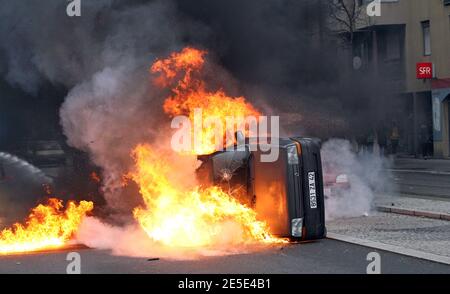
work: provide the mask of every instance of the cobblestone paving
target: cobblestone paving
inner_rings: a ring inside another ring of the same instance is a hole
[[[450,221],[432,219],[388,213],[374,212],[367,217],[361,217],[337,220],[327,222],[327,231],[334,233],[359,238],[421,251],[450,257]]]

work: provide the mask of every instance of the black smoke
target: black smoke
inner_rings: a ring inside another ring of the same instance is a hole
[[[324,122],[324,125],[335,125],[335,131],[339,134],[341,125],[351,124],[347,120],[373,120],[374,98],[374,92],[377,83],[343,71],[345,64],[338,52],[340,46],[336,38],[326,25],[326,19],[328,15],[326,1],[268,0],[225,1],[203,0],[149,1],[142,0],[124,1],[116,0],[82,1],[82,16],[70,18],[65,13],[66,2],[54,0],[46,1],[13,1],[2,0],[0,16],[0,71],[4,80],[14,87],[32,96],[46,95],[40,90],[50,83],[55,87],[64,87],[68,90],[105,67],[120,63],[125,57],[138,57],[149,64],[154,57],[187,44],[206,47],[219,58],[219,62],[241,83],[241,90],[255,100],[262,99],[281,113],[286,110],[302,113],[305,117],[312,113],[322,121],[334,112],[338,122]],[[60,94],[49,107],[57,108],[65,96]],[[320,130],[315,126],[313,131],[307,125],[302,128],[305,132],[320,135]],[[301,120],[306,124],[315,118]]]
[[[206,45],[219,55],[221,63],[242,83],[244,93],[256,100],[261,99],[269,105],[269,111],[280,115],[288,133],[298,132],[302,135],[307,135],[323,137],[354,137],[364,135],[372,130],[383,117],[383,109],[391,98],[388,94],[390,89],[381,86],[378,78],[360,71],[349,70],[352,60],[340,38],[329,25],[329,8],[327,0],[307,0],[303,1],[289,0],[269,0],[265,1],[249,0],[210,1],[206,0],[186,1],[177,1],[179,10],[206,26],[210,31]]]

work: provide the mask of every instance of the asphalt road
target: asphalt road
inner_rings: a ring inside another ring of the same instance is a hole
[[[381,254],[381,273],[445,273],[450,274],[450,266],[420,259],[334,240],[327,239],[316,242],[291,245],[282,248],[269,248],[263,251],[236,255],[205,257],[195,260],[172,260],[164,258],[150,261],[146,258],[135,258],[111,255],[108,251],[78,248],[74,250],[81,254],[81,273],[235,273],[366,273],[366,268],[369,263],[366,259],[368,253],[375,251]],[[392,170],[392,178],[398,191],[409,194],[426,195],[430,197],[444,198],[450,200],[450,161],[423,161],[405,160],[396,162]],[[69,263],[66,259],[67,254],[72,250],[4,256],[0,256],[0,273],[49,273],[64,274]],[[48,175],[58,174],[58,169],[44,169]]]
[[[398,192],[412,195],[416,195],[432,197],[450,200],[450,160],[428,159],[430,160],[416,159],[403,159],[399,158],[394,161],[391,171],[391,177],[394,184],[394,189]]]
[[[394,185],[394,189],[398,192],[408,194],[430,196],[438,198],[450,199],[450,173],[446,174],[440,174],[429,172],[421,172],[417,171],[413,172],[412,171],[392,170],[392,178]]]
[[[125,273],[146,273],[150,274],[167,273],[235,273],[239,274],[252,273],[260,273],[264,274],[275,273],[308,273],[312,274],[327,273],[333,274],[340,273],[366,273],[366,268],[369,263],[366,259],[369,252],[377,251],[381,257],[381,272],[386,274],[397,273],[443,273],[450,274],[450,266],[379,250],[329,239],[316,242],[290,245],[282,248],[270,248],[257,253],[210,257],[204,257],[197,260],[175,260],[163,259],[150,261],[146,258],[134,258],[110,255],[108,251],[88,249],[78,249],[77,251],[81,256],[81,273],[91,274],[100,273],[110,273],[114,274]],[[69,263],[66,258],[69,251],[52,252],[4,256],[0,257],[0,273],[47,273],[64,274]]]

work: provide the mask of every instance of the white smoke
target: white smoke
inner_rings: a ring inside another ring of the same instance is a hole
[[[130,65],[116,68],[106,68],[94,75],[92,79],[73,88],[69,93],[60,111],[62,125],[69,144],[79,149],[88,151],[94,163],[103,169],[103,181],[105,185],[105,195],[109,203],[113,207],[120,205],[117,193],[121,186],[122,175],[126,173],[131,160],[130,152],[137,143],[149,140],[154,134],[155,117],[154,113],[158,103],[153,102],[151,96],[147,93],[146,76],[140,76],[133,73],[134,68]]]
[[[209,256],[240,254],[259,251],[265,249],[270,245],[252,243],[248,244],[243,243],[238,234],[239,230],[233,222],[224,222],[222,226],[224,230],[222,234],[218,234],[213,245],[206,247],[174,247],[166,246],[156,241],[152,240],[138,224],[132,224],[120,227],[111,225],[93,217],[87,217],[83,221],[77,233],[77,241],[89,247],[100,249],[109,250],[115,255],[121,255],[137,257],[158,258],[163,258],[181,260],[189,260]],[[280,245],[271,245],[275,247]]]
[[[368,213],[372,210],[373,202],[376,194],[391,189],[391,185],[387,174],[388,172],[389,161],[375,152],[358,151],[349,141],[341,139],[331,139],[323,144],[321,151],[324,178],[332,176],[333,177],[343,174],[347,176],[350,187],[348,189],[344,188],[327,196],[325,208],[327,220],[339,218],[361,216]]]

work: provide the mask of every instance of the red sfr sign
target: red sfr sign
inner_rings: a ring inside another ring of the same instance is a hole
[[[431,63],[417,63],[416,68],[417,79],[432,79],[433,77],[433,64]]]

